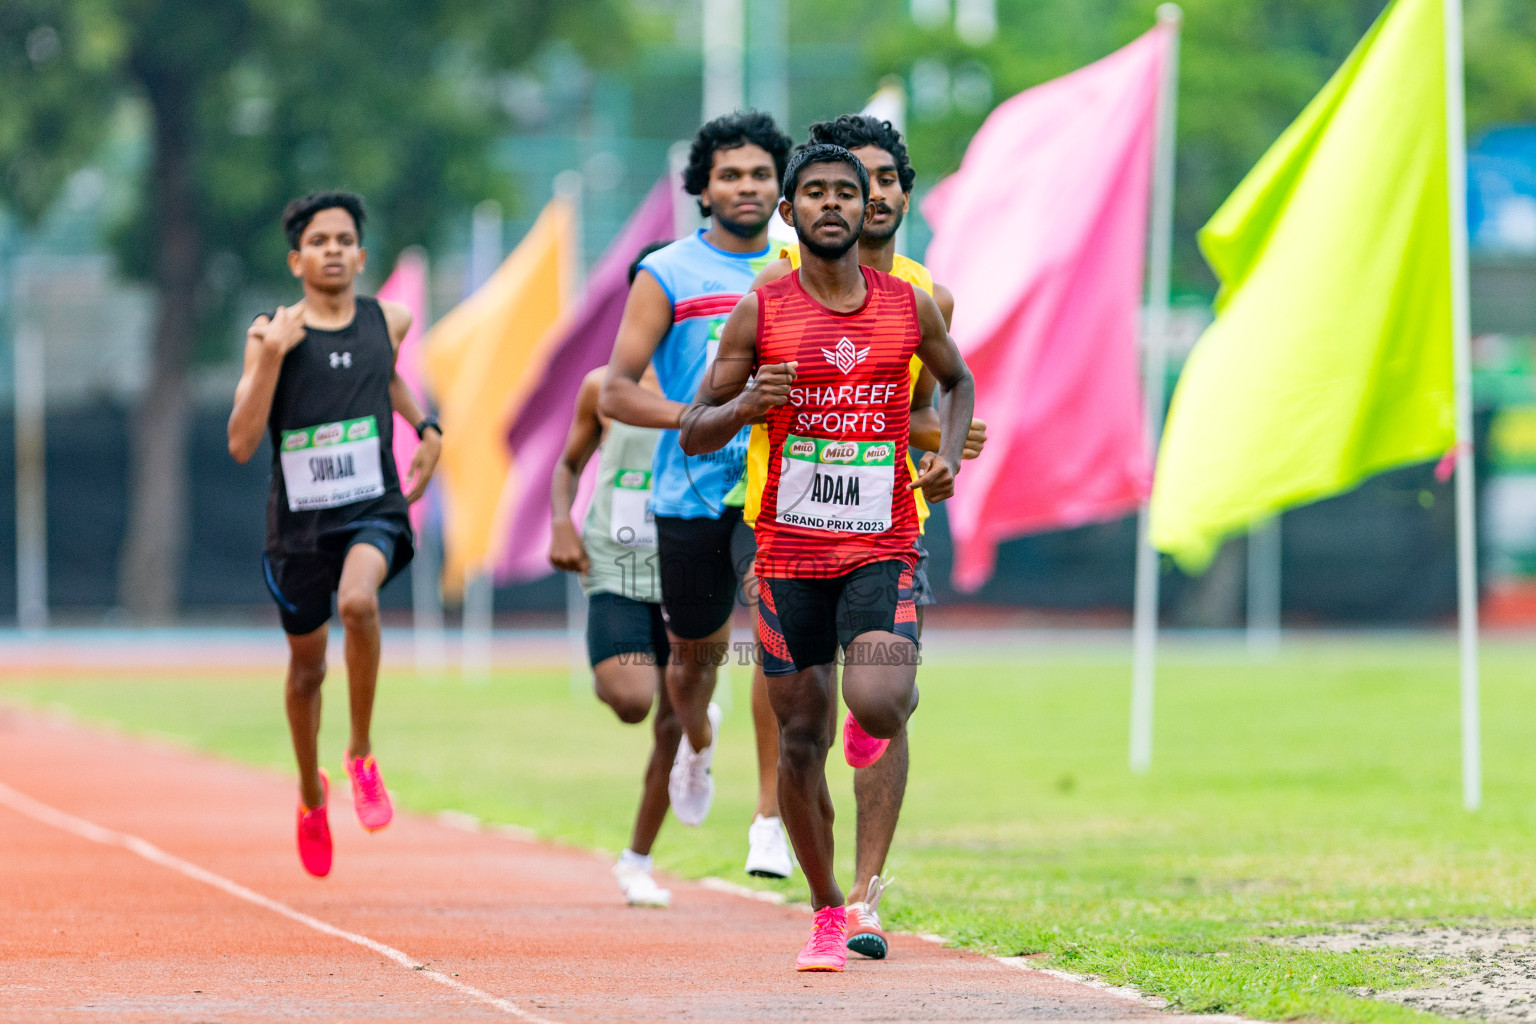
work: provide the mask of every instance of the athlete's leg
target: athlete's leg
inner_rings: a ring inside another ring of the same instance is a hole
[[[916,685],[916,645],[908,638],[893,632],[871,631],[859,634],[848,646],[842,686],[843,696],[851,714],[869,735],[882,739],[892,739],[903,730],[906,722],[918,705],[918,693]]]
[[[789,675],[768,677],[768,694],[779,725],[778,797],[783,820],[811,890],[813,909],[843,905],[843,895],[836,882],[833,869],[833,832],[834,810],[825,776],[825,761],[833,739],[831,712],[833,693],[831,664],[819,664]]]
[[[658,565],[670,645],[666,682],[670,700],[694,752],[710,748],[715,736],[707,711],[717,683],[718,667],[724,660],[729,646],[730,619],[740,579],[732,560],[731,537],[740,520],[740,510],[726,509],[719,519],[685,519],[657,516]]]
[[[854,790],[856,805],[856,840],[855,879],[849,893],[850,901],[865,901],[870,879],[882,873],[897,826],[906,788],[909,766],[908,732],[904,725],[877,762],[854,771]],[[922,631],[923,606],[916,607],[918,636]]]
[[[662,670],[658,667],[652,669],[657,698],[656,709],[652,724],[653,746],[645,771],[642,795],[629,847],[636,854],[645,855],[649,854],[669,808],[668,778],[682,734],[682,727],[672,707],[666,688],[661,683]]]
[[[896,830],[907,781],[909,758],[907,729],[903,727],[892,740],[885,752],[873,765],[855,770],[854,789],[856,805],[856,845],[855,878],[848,897],[853,901],[865,901],[869,880],[882,872]]]
[[[759,790],[755,815],[770,819],[779,816],[777,769],[779,755],[778,722],[768,696],[767,678],[764,673],[761,656],[754,659],[751,687],[751,707],[756,745]]]
[[[288,636],[290,654],[285,687],[285,705],[299,773],[301,797],[306,807],[318,807],[325,801],[320,779],[317,744],[321,718],[321,690],[326,671],[327,625],[323,625],[308,634]]]
[[[593,667],[596,694],[599,700],[610,707],[621,721],[627,724],[637,724],[645,719],[655,701],[658,689],[664,690],[664,670],[648,657],[616,655],[604,660]]]
[[[755,552],[755,543],[744,557],[738,556],[737,562],[742,571],[742,595],[751,615],[756,656],[753,660],[750,697],[758,771],[758,796],[754,817],[774,818],[779,816],[777,791],[778,723],[768,698],[766,679],[763,669],[761,641],[758,628],[757,583],[751,560]],[[744,526],[740,529],[747,535],[751,531]]]
[[[713,728],[707,714],[717,681],[719,665],[724,658],[729,642],[730,626],[728,621],[706,637],[688,640],[669,631],[670,656],[666,671],[666,686],[670,700],[694,751],[704,750],[714,742]]]
[[[351,736],[348,746],[348,759],[366,757],[371,751],[370,727],[378,673],[381,640],[378,593],[390,567],[386,555],[371,543],[356,543],[346,552],[337,593],[338,614],[345,630],[345,649],[350,707]]]

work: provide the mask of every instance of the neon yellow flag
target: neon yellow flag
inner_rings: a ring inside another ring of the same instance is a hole
[[[548,204],[520,244],[483,286],[438,322],[424,340],[424,367],[439,408],[444,437],[440,468],[445,487],[443,588],[451,596],[460,593],[467,576],[491,569],[506,531],[499,527],[509,511],[503,498],[512,468],[507,430],[542,368],[545,342],[573,293],[575,211],[569,202],[557,198]]]
[[[1151,503],[1151,541],[1191,570],[1205,567],[1224,537],[1291,507],[1350,489],[1370,473],[1443,455],[1455,443],[1443,0],[1395,0],[1331,80],[1220,208],[1200,235],[1201,247],[1222,283],[1215,321],[1195,346],[1174,394],[1159,457]]]

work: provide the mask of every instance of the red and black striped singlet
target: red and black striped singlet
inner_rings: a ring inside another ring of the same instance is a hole
[[[769,461],[761,511],[756,523],[758,576],[769,578],[831,578],[876,561],[899,559],[911,565],[919,526],[905,457],[910,415],[910,363],[921,336],[912,285],[891,276],[862,266],[868,297],[860,309],[844,314],[826,308],[806,293],[796,272],[758,289],[757,357],[759,365],[799,361],[789,403],[768,415]]]

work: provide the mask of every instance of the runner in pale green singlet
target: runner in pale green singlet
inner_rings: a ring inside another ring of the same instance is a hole
[[[654,520],[651,508],[651,470],[661,430],[636,427],[602,417],[597,406],[605,369],[589,373],[579,389],[571,428],[551,481],[552,534],[549,557],[555,568],[577,572],[587,600],[587,643],[596,694],[623,723],[636,724],[651,717],[654,740],[629,846],[613,869],[626,901],[635,906],[667,907],[671,894],[652,879],[651,848],[670,807],[667,782],[683,730],[664,685],[670,645],[662,612]],[[599,455],[597,486],[579,534],[571,518],[577,482],[594,453]],[[659,394],[654,372],[646,371],[640,385]]]

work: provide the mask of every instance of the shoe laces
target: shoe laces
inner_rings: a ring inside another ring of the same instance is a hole
[[[380,800],[384,789],[381,777],[375,761],[371,755],[364,758],[355,759],[353,766],[353,776],[367,801],[376,802]]]
[[[813,929],[808,946],[810,953],[817,955],[835,954],[844,948],[846,923],[846,917],[837,913],[843,908],[829,906],[815,912],[813,920]]]
[[[880,900],[884,892],[895,880],[893,876],[883,878],[877,874],[871,878],[867,886],[866,894],[864,902],[868,909],[868,913],[873,917],[877,915]]]
[[[305,808],[300,817],[299,827],[306,839],[317,840],[324,834],[327,824],[324,804],[316,808]]]

